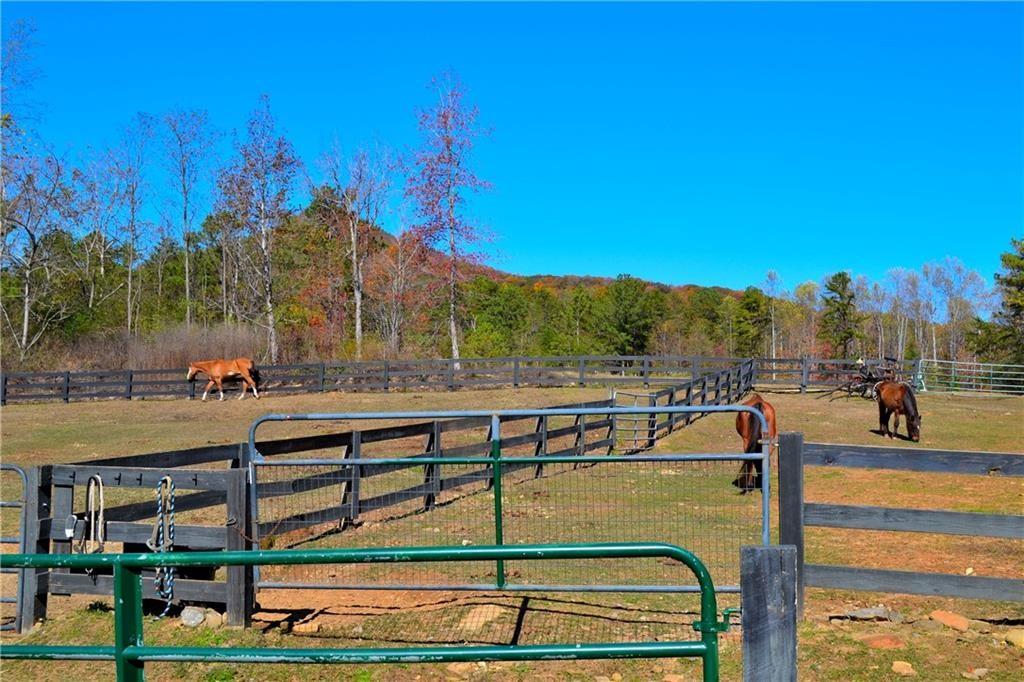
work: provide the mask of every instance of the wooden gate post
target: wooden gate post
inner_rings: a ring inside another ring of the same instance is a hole
[[[227,499],[226,538],[226,549],[230,551],[256,549],[249,540],[253,537],[252,518],[248,477],[249,469],[246,467],[229,470],[226,494]],[[255,600],[254,566],[227,566],[226,607],[227,624],[231,626],[250,627]]]
[[[26,505],[23,511],[25,515],[25,552],[37,554],[48,554],[50,547],[49,537],[42,532],[42,521],[51,517],[51,496],[52,466],[42,466],[30,468],[27,472],[28,484],[26,491]],[[22,634],[29,632],[36,622],[46,618],[48,599],[48,586],[46,582],[47,569],[26,569],[21,570],[21,600],[20,609]]]
[[[796,655],[797,647],[796,570],[796,547],[781,545],[777,546],[745,546],[741,548],[741,618],[743,634],[743,682],[795,682],[797,678]]]
[[[804,506],[803,483],[803,433],[788,432],[780,434],[779,457],[779,505],[780,544],[794,546],[796,550],[796,581],[798,616],[802,618],[804,601]]]
[[[801,357],[801,370],[800,389],[800,393],[806,393],[809,382],[809,376],[810,368],[809,359],[806,357]]]

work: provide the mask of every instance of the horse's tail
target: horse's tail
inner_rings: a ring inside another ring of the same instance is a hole
[[[250,366],[249,370],[252,378],[255,383],[257,389],[261,388],[261,378],[260,373],[258,368],[254,363],[250,361]]]
[[[751,429],[750,438],[745,449],[745,453],[760,452],[761,448],[760,442],[763,436],[761,420],[750,414]],[[763,416],[765,413],[763,403],[760,399],[750,405],[758,410]]]
[[[760,461],[744,461],[741,465],[740,474],[731,484],[740,489],[741,495],[762,488],[762,465]],[[746,441],[744,450],[745,454],[760,452],[763,432],[760,419],[749,413],[744,412],[750,425],[750,430]],[[749,405],[764,415],[764,409],[762,400],[757,400]]]

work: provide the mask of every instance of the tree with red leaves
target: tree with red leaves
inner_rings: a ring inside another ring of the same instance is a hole
[[[413,200],[418,223],[413,228],[424,244],[447,249],[448,321],[452,359],[459,359],[457,312],[457,293],[461,262],[480,261],[480,255],[470,251],[469,246],[481,239],[481,231],[464,216],[466,193],[489,189],[489,184],[479,178],[470,167],[470,156],[476,139],[484,133],[477,126],[478,109],[465,103],[465,90],[455,76],[447,74],[432,81],[431,88],[436,91],[438,98],[436,105],[418,114],[419,128],[424,138],[422,146],[413,156],[413,168],[407,182],[406,194]]]

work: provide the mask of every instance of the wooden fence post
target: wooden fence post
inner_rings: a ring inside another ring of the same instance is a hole
[[[650,360],[649,356],[644,356],[642,362],[642,373],[643,385],[644,389],[649,388],[650,370]]]
[[[586,372],[585,360],[582,356],[578,360],[578,386],[582,387],[585,386],[585,370]]]
[[[250,546],[253,537],[248,477],[249,473],[248,467],[229,470],[226,494],[226,551],[258,549]],[[227,624],[231,626],[250,627],[255,600],[254,585],[254,566],[228,566],[226,575],[227,583],[226,608]]]
[[[25,515],[25,548],[27,553],[48,554],[50,546],[49,539],[41,531],[41,521],[51,517],[51,478],[52,466],[31,467],[27,472],[28,484],[26,491],[26,505],[23,511]],[[24,569],[21,573],[21,630],[23,634],[29,632],[36,622],[46,618],[48,600],[47,569]]]
[[[349,510],[342,524],[355,524],[358,520],[360,509],[361,465],[356,463],[352,468],[350,484],[343,491],[341,503],[343,508],[347,506]],[[361,460],[361,431],[352,431],[350,445],[346,453],[346,459]]]
[[[69,403],[70,397],[70,372],[65,370],[63,378],[62,393],[63,402]]]
[[[125,400],[132,400],[133,386],[133,372],[130,370],[127,371],[125,386]]]
[[[690,360],[691,366],[691,379],[695,381],[700,378],[702,373],[700,357],[696,356],[692,356]]]
[[[801,358],[801,368],[800,391],[802,393],[806,393],[809,382],[809,377],[810,367],[809,360],[806,356]]]
[[[796,547],[780,546],[741,546],[741,616],[743,635],[743,682],[795,682],[797,678],[796,655],[797,642],[796,579]]]
[[[390,368],[388,360],[383,360],[383,377],[384,391],[389,393],[390,387]]]
[[[319,392],[322,393],[325,391],[326,369],[326,365],[324,362],[320,362],[318,369],[318,376]]]
[[[518,389],[520,382],[520,359],[517,357],[513,359],[513,387]]]
[[[455,369],[455,359],[449,359],[447,363],[447,378],[448,390],[455,390],[455,379],[454,375]]]
[[[426,464],[424,468],[424,482],[427,491],[424,495],[424,510],[433,510],[436,504],[436,499],[441,491],[440,484],[441,480],[439,466],[435,464]],[[440,420],[434,420],[431,432],[428,436],[425,454],[430,457],[437,458],[442,457],[441,433],[441,424]]]
[[[796,553],[796,576],[798,617],[802,618],[804,601],[804,517],[803,472],[803,434],[790,432],[780,434],[779,455],[779,504],[780,544],[794,546]]]

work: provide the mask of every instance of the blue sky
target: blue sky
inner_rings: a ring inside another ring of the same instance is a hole
[[[261,93],[269,94],[280,123],[308,165],[337,137],[347,148],[376,140],[401,149],[416,145],[415,110],[431,101],[426,85],[433,75],[450,68],[459,74],[492,134],[476,150],[476,169],[495,189],[472,200],[471,214],[495,236],[487,248],[494,266],[517,273],[614,275],[625,272],[657,281],[738,287],[761,283],[768,268],[778,270],[786,287],[845,268],[878,279],[889,268],[957,256],[990,279],[1011,236],[1024,236],[1024,4],[557,4],[34,4],[3,2],[4,31],[17,19],[31,19],[37,27],[36,65],[43,74],[32,95],[43,107],[38,129],[57,148],[78,150],[110,144],[135,110],[159,113],[177,107],[206,109],[220,129],[241,128]]]

